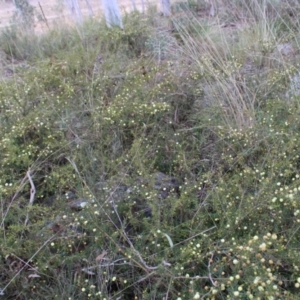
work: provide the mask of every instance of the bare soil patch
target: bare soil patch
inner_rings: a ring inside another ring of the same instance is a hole
[[[72,20],[72,16],[70,12],[64,4],[63,1],[57,0],[49,0],[45,1],[41,0],[29,0],[30,4],[35,7],[36,16],[44,14],[46,18],[49,25],[54,23],[59,24],[64,21],[68,21]],[[9,25],[16,10],[13,0],[0,0],[0,29]],[[101,0],[89,0],[90,3],[93,9],[94,16],[98,16],[102,14],[102,9]],[[133,10],[133,5],[131,0],[120,0],[118,1],[121,11],[128,11]],[[79,3],[83,16],[89,16],[90,11],[89,10],[86,0],[79,0]],[[46,28],[46,24],[42,22],[37,18],[36,21],[36,28],[38,31]],[[144,2],[147,4],[156,5],[160,2],[157,0],[150,0]],[[142,9],[141,1],[137,0],[135,2],[138,9]]]

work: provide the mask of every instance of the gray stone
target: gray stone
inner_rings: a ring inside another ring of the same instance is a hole
[[[69,207],[73,210],[74,210],[78,211],[82,209],[88,205],[88,201],[84,199],[80,198],[76,199],[68,203]]]
[[[167,198],[171,192],[175,192],[178,196],[180,196],[179,183],[177,179],[175,177],[169,176],[161,172],[158,172],[154,174],[155,181],[154,184],[154,189],[158,191],[158,196],[163,199]]]
[[[284,56],[291,56],[295,54],[295,51],[292,45],[288,43],[284,43],[286,44],[281,44],[277,45],[277,49],[279,52],[280,53]]]

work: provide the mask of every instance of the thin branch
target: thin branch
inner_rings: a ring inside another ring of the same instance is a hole
[[[153,275],[154,274],[155,274],[154,270],[153,272],[149,273],[145,276],[141,278],[137,281],[137,283],[141,283],[142,282]]]
[[[193,235],[193,236],[178,243],[174,244],[174,247],[178,245],[182,244],[192,239],[193,239],[198,236],[204,234],[204,233],[209,231],[217,227],[215,226],[212,227],[207,229],[195,235]]]
[[[213,252],[211,256],[211,257],[208,262],[208,266],[209,278],[211,282],[213,285],[214,286],[216,287],[217,286],[214,281],[212,277],[210,268],[211,264],[212,261],[213,263]]]
[[[182,279],[191,280],[210,279],[209,276],[195,276],[191,277],[187,276],[176,276],[172,278],[175,279]]]
[[[8,287],[14,280],[24,269],[27,265],[26,263],[11,279],[3,289],[0,288],[0,296],[2,292],[4,295],[4,292]],[[44,242],[42,246],[33,254],[29,260],[30,261],[32,261],[35,256],[56,236],[54,234],[53,236],[48,239],[48,240]]]
[[[11,255],[18,259],[20,261],[25,265],[30,268],[31,268],[32,271],[38,272],[38,270],[39,269],[35,268],[27,262],[13,253]]]
[[[29,169],[26,174],[26,175],[28,178],[30,185],[31,185],[30,194],[29,206],[30,208],[33,204],[35,197],[36,189],[30,174],[30,169]],[[29,220],[29,212],[28,210],[27,215],[25,220],[25,224],[26,226]]]
[[[46,24],[47,28],[50,29],[47,19],[45,15],[42,7],[39,1],[38,3],[40,8],[44,19]]]
[[[150,270],[155,270],[159,268],[159,266],[151,267],[153,266],[148,266],[140,254],[135,248],[125,232],[126,231],[122,231],[122,233],[125,238],[130,246],[130,247],[134,252],[139,259],[142,264],[146,270],[147,268],[148,272]],[[122,224],[122,221],[117,210],[117,207],[114,202],[114,201],[113,197],[112,200],[113,208],[119,220],[120,224]]]

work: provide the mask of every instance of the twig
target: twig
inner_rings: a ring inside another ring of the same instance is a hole
[[[193,235],[193,236],[182,241],[175,244],[174,243],[174,247],[183,243],[185,243],[190,240],[193,239],[198,236],[204,234],[204,233],[209,231],[217,227],[215,226],[212,227],[207,229],[195,235]]]
[[[168,289],[164,298],[162,299],[167,300],[169,299],[169,294],[172,284],[173,280],[171,279],[168,286]]]
[[[124,262],[124,259],[122,258],[120,259],[118,259],[114,261],[107,263],[103,263],[92,266],[85,268],[86,270],[90,271],[96,269],[100,267],[105,267],[118,266],[129,265],[133,265],[130,263]],[[121,262],[123,263],[118,263]]]
[[[148,266],[141,256],[140,254],[135,248],[125,232],[126,231],[122,231],[122,233],[125,238],[129,244],[131,249],[134,251],[136,255],[139,259],[145,269],[149,271],[150,270],[155,270],[159,268],[159,266],[151,267],[153,266]],[[112,200],[113,208],[119,220],[120,224],[122,224],[122,221],[117,210],[117,205],[116,207],[113,197]]]
[[[30,169],[29,169],[26,174],[30,183],[31,186],[30,193],[29,207],[31,207],[33,204],[35,196],[36,191],[35,186],[31,177],[30,173]],[[26,226],[29,220],[29,212],[27,212],[26,221],[25,219],[25,224]]]
[[[20,261],[27,266],[31,268],[32,271],[38,272],[37,268],[35,268],[27,262],[19,257],[13,253],[11,255],[18,259]]]
[[[216,287],[217,286],[214,281],[212,277],[210,269],[211,263],[212,261],[213,263],[213,252],[211,256],[211,257],[208,262],[209,280],[210,278],[210,280],[214,287],[215,286]]]
[[[3,289],[0,288],[0,295],[3,294],[4,296],[4,292],[7,288],[14,280],[24,269],[27,265],[26,263],[11,279]],[[46,241],[44,243],[31,257],[29,260],[30,261],[32,261],[35,256],[56,236],[54,234],[52,237],[51,237]]]
[[[38,3],[40,8],[44,19],[47,27],[48,27],[49,30],[50,28],[48,24],[48,22],[43,10],[41,5],[39,1]]]
[[[176,276],[172,278],[176,279],[180,279],[193,280],[199,280],[206,279],[210,279],[209,276],[197,276],[199,275],[191,277],[187,276]]]
[[[139,252],[139,251],[136,250],[131,241],[128,237],[125,231],[122,231],[122,234],[127,241],[131,248],[139,259],[143,267],[148,271],[157,270],[161,265],[166,266],[170,266],[169,262],[163,261],[160,265],[156,266],[148,266],[144,260]],[[110,199],[115,213],[121,225],[123,223],[120,216],[119,215],[116,204],[115,205],[114,199],[112,196],[116,189],[110,194],[109,199]],[[175,246],[185,242],[196,237],[197,236],[202,234],[215,228],[217,226],[214,226],[210,228],[201,232],[201,233],[194,235],[194,236],[187,239],[174,245]]]
[[[142,282],[153,275],[154,274],[155,274],[154,270],[153,272],[149,273],[145,276],[141,278],[137,281],[137,283],[141,283]]]

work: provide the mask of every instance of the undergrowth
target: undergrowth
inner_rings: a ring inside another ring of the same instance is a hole
[[[232,7],[232,1],[216,1],[215,12],[203,1],[174,4],[172,18],[167,21],[154,12],[144,15],[136,12],[124,16],[124,30],[117,28],[108,29],[103,22],[89,20],[81,26],[54,28],[42,35],[28,34],[15,27],[2,31],[0,38],[1,51],[0,104],[0,196],[1,204],[0,233],[1,295],[5,299],[297,299],[300,286],[299,252],[300,204],[299,107],[298,23],[299,5],[291,1],[256,1],[253,7],[245,0]],[[9,78],[4,71],[8,68],[12,71]]]

